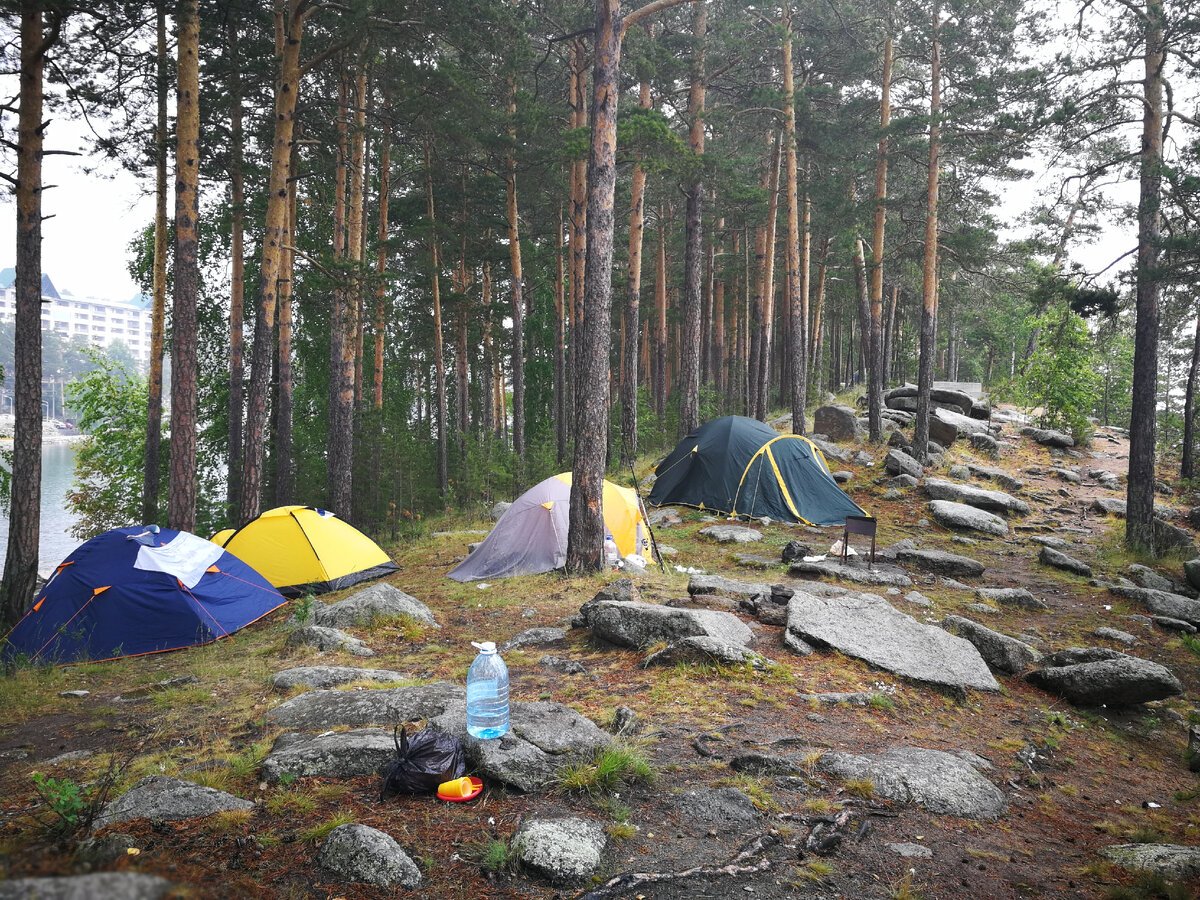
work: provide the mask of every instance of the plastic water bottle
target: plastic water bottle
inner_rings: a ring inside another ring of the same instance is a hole
[[[471,736],[482,739],[493,739],[501,737],[509,731],[509,679],[506,665],[498,653],[494,642],[472,643],[480,652],[470,666],[467,677],[467,730]]]

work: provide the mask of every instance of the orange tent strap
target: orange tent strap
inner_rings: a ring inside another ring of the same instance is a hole
[[[104,586],[93,589],[93,596],[98,595],[110,589],[111,585],[109,586]]]

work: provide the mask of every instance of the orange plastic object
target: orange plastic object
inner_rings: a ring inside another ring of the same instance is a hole
[[[451,780],[438,786],[437,798],[451,802],[463,802],[471,800],[478,796],[483,791],[483,783],[481,779],[469,776]]]

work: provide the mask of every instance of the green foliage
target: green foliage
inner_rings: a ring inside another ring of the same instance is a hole
[[[36,791],[55,817],[54,823],[50,826],[53,831],[72,832],[82,824],[89,805],[87,791],[75,781],[65,778],[61,779],[46,776],[42,773],[36,772],[30,775]]]
[[[121,364],[97,352],[91,355],[95,368],[67,386],[69,404],[78,411],[80,428],[88,435],[77,447],[75,481],[67,497],[68,506],[79,517],[72,533],[82,540],[114,527],[126,526],[141,519],[147,392],[146,381]]]
[[[1033,322],[1042,332],[1038,347],[1016,385],[1019,402],[1027,408],[1041,408],[1040,424],[1044,427],[1070,431],[1077,443],[1084,444],[1090,440],[1089,416],[1095,408],[1100,382],[1096,374],[1092,343],[1086,322],[1065,304],[1048,310]]]
[[[1161,875],[1148,873],[1144,873],[1139,875],[1131,885],[1126,885],[1110,888],[1106,894],[1107,900],[1188,900],[1194,896],[1190,887],[1183,883],[1170,881]]]
[[[494,873],[499,873],[511,870],[515,862],[515,855],[507,842],[494,837],[490,837],[479,841],[469,842],[460,846],[457,853],[460,858],[469,863],[476,865],[485,872]]]
[[[626,785],[637,783],[651,783],[654,779],[654,772],[646,758],[637,750],[627,746],[614,746],[599,753],[592,762],[569,764],[559,772],[558,780],[564,791],[593,795],[610,793]]]
[[[351,824],[356,821],[355,815],[347,811],[340,811],[328,819],[299,833],[299,840],[310,843],[318,843],[324,840],[334,830],[342,825]]]

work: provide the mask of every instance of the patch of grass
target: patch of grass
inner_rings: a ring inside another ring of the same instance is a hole
[[[653,782],[655,774],[647,759],[640,751],[628,746],[617,745],[599,752],[591,762],[569,764],[559,771],[558,782],[564,791],[591,795],[611,793],[615,790],[630,784]]]
[[[638,833],[638,827],[629,822],[625,821],[610,824],[606,829],[607,834],[615,841],[625,841],[633,838]]]
[[[913,874],[910,870],[900,879],[888,887],[888,897],[892,900],[921,900],[922,895],[913,887]]]
[[[815,797],[817,798],[807,798],[802,802],[801,807],[805,812],[817,815],[828,815],[833,813],[840,809],[840,805],[830,799]]]
[[[764,812],[774,812],[780,808],[769,780],[745,774],[738,774],[730,778],[723,779],[718,783],[722,785],[735,787],[747,795],[756,808]]]
[[[182,687],[166,689],[152,694],[150,698],[153,705],[158,709],[179,711],[212,705],[216,700],[208,690],[202,687],[192,685]]]
[[[891,712],[895,712],[897,707],[895,701],[888,695],[875,693],[871,695],[867,701],[867,705],[873,709]]]
[[[1194,897],[1190,887],[1182,883],[1169,881],[1159,874],[1142,874],[1130,885],[1111,887],[1106,894],[1107,900],[1187,900]]]
[[[1183,634],[1179,638],[1183,646],[1194,655],[1200,656],[1200,637],[1195,635]]]
[[[45,713],[64,704],[64,700],[57,696],[59,691],[78,686],[77,682],[69,685],[64,670],[55,667],[41,666],[19,666],[9,674],[0,673],[0,724],[17,724],[33,716]]]
[[[225,833],[240,830],[249,822],[254,810],[224,810],[217,813],[207,819],[205,824],[210,833]]]
[[[815,777],[819,763],[824,754],[824,751],[814,751],[806,754],[800,761],[800,767],[808,777]]]
[[[259,741],[248,746],[238,753],[229,758],[230,772],[235,778],[242,779],[250,777],[257,773],[268,753],[271,745],[271,741]]]
[[[814,859],[807,861],[795,870],[796,874],[801,882],[819,882],[831,876],[835,870],[831,864],[821,860]]]
[[[281,816],[287,814],[303,815],[312,812],[317,806],[316,800],[311,796],[305,793],[286,791],[277,791],[267,798],[265,805],[268,812],[275,816]]]
[[[875,786],[873,781],[867,777],[860,779],[851,779],[844,782],[843,787],[846,792],[852,796],[862,799],[872,799],[875,795]]]
[[[1150,825],[1141,825],[1130,829],[1127,833],[1127,838],[1130,843],[1146,844],[1163,842],[1167,836],[1160,830]]]
[[[489,838],[481,841],[471,842],[461,845],[457,852],[459,857],[466,862],[476,865],[485,872],[496,873],[510,871],[515,867],[516,856],[509,844],[497,838]]]
[[[1189,802],[1200,796],[1200,783],[1190,788],[1178,790],[1174,793],[1173,798],[1176,802],[1183,803]]]
[[[301,832],[299,836],[299,840],[310,843],[316,843],[322,841],[335,829],[343,825],[351,824],[356,820],[353,815],[345,811],[340,811],[330,818]]]
[[[202,768],[189,774],[189,779],[199,785],[217,790],[228,791],[233,785],[234,780],[230,769],[226,767]]]

